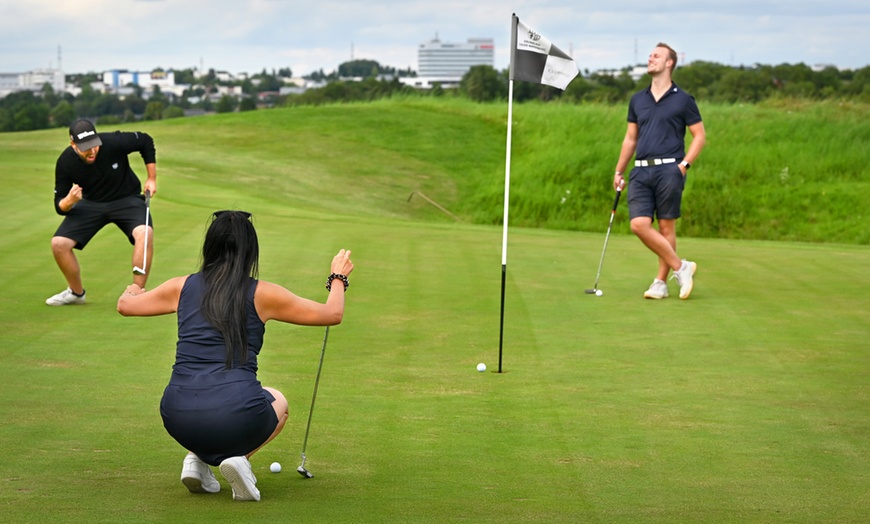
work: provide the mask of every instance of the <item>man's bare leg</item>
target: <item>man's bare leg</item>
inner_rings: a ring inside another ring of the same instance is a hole
[[[57,264],[64,276],[70,289],[75,293],[79,295],[83,294],[84,290],[82,282],[80,266],[73,250],[76,244],[75,240],[64,237],[56,236],[52,238],[51,245],[53,255]]]

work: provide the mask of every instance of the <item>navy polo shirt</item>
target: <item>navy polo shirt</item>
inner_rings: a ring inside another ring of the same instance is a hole
[[[630,101],[627,121],[638,125],[638,137],[635,154],[635,159],[674,158],[681,160],[685,155],[685,136],[687,127],[702,121],[695,99],[672,82],[668,91],[656,102],[649,87],[633,95]]]

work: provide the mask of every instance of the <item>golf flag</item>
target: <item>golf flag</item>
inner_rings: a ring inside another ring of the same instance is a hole
[[[573,59],[532,28],[526,25],[513,15],[512,53],[510,67],[510,80],[514,79],[549,85],[564,90],[568,85],[579,73],[578,69]]]
[[[511,33],[511,55],[509,81],[507,131],[505,166],[501,285],[498,372],[502,373],[505,314],[505,297],[507,261],[511,160],[513,83],[515,79],[548,85],[564,90],[579,72],[574,61],[551,42],[523,23],[513,13]]]

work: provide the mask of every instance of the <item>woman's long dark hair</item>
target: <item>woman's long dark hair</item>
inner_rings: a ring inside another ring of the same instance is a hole
[[[250,213],[239,211],[219,211],[214,214],[214,218],[207,231],[203,246],[201,271],[205,282],[205,292],[202,298],[201,311],[205,319],[222,334],[226,344],[226,369],[232,368],[236,356],[241,364],[247,360],[246,298],[249,290],[249,277],[258,278],[258,264],[259,250],[257,234],[250,219]]]

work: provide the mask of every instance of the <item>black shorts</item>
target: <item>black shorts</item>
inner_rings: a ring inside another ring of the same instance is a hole
[[[272,405],[276,398],[256,380],[244,380],[232,381],[233,372],[229,372],[229,381],[222,381],[211,375],[191,375],[186,384],[170,383],[165,389],[159,406],[165,429],[185,449],[194,453],[207,464],[217,466],[226,458],[246,455],[264,444],[274,431],[279,421]]]
[[[635,167],[630,173],[628,189],[628,200],[630,219],[641,217],[648,217],[662,219],[676,219],[681,217],[681,202],[685,179],[677,163],[671,163],[656,166],[642,167]]]
[[[97,232],[110,223],[116,224],[127,236],[131,245],[135,243],[132,233],[135,228],[145,223],[146,207],[143,195],[135,195],[109,202],[95,202],[81,199],[64,218],[54,235],[71,239],[77,242],[75,248],[80,250],[84,248]],[[153,227],[150,215],[148,225]]]

